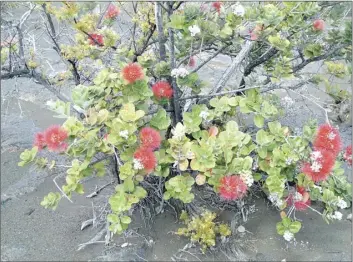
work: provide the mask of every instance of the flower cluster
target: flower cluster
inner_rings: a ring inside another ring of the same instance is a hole
[[[193,37],[200,33],[201,31],[199,27],[200,26],[194,25],[193,26],[189,26],[188,28],[192,37]]]
[[[340,208],[343,209],[347,208],[348,206],[347,202],[340,197],[338,197],[336,205]]]
[[[244,171],[240,173],[240,176],[244,183],[249,187],[251,187],[254,182],[254,179],[251,173],[251,171]]]
[[[294,240],[294,234],[287,230],[286,230],[283,235],[283,237],[286,241],[290,242],[293,238]]]
[[[352,166],[352,145],[351,145],[347,147],[346,147],[345,151],[343,155],[344,160],[351,166]]]
[[[59,152],[63,152],[67,149],[68,145],[66,142],[67,137],[68,139],[68,134],[66,130],[60,126],[55,125],[48,128],[48,129],[43,132],[38,133],[35,135],[34,146],[37,146],[39,150],[41,150],[45,147],[47,147],[50,151]]]
[[[148,127],[143,127],[140,132],[140,136],[141,148],[143,148],[153,150],[157,149],[160,146],[161,142],[161,137],[159,133],[159,132],[152,128]]]
[[[236,200],[241,198],[245,196],[246,193],[248,188],[247,186],[240,177],[241,176],[234,175],[230,176],[226,176],[220,179],[219,193],[221,197],[227,200]]]
[[[312,152],[310,158],[311,161],[304,164],[302,168],[302,172],[306,174],[308,176],[315,182],[317,182],[325,180],[329,175],[333,167],[335,162],[335,158],[333,154],[327,150],[321,149],[323,150]]]
[[[140,132],[140,147],[135,152],[133,161],[134,169],[139,170],[144,170],[149,175],[154,169],[157,163],[157,160],[153,150],[155,150],[160,146],[161,142],[161,137],[158,131],[152,128],[148,127],[143,127]]]
[[[127,131],[129,130],[122,130],[124,131],[120,131],[119,134],[120,136],[126,139],[128,139],[129,132]]]
[[[110,19],[114,19],[120,14],[120,10],[114,5],[110,4],[107,10],[107,12],[105,16],[105,18]]]
[[[294,205],[295,209],[299,211],[303,211],[307,209],[311,204],[310,196],[308,192],[307,193],[304,187],[298,187],[295,193],[294,194],[290,194],[287,200],[288,205],[292,206],[293,205]]]
[[[326,180],[332,170],[337,156],[341,149],[341,138],[337,129],[328,124],[324,124],[319,127],[315,138],[313,142],[313,147],[315,151],[312,152],[310,156],[310,162],[303,163],[302,172],[308,176],[315,182]]]
[[[196,60],[194,56],[191,56],[189,60],[188,65],[190,67],[195,67],[196,64]]]
[[[331,214],[327,215],[327,218],[332,219],[341,220],[343,215],[342,214],[341,212],[337,211],[335,211],[334,214]]]
[[[94,33],[90,34],[89,33],[88,41],[89,39],[89,44],[92,45],[98,45],[103,46],[104,44],[104,40],[103,35]]]
[[[124,80],[125,80],[130,84],[132,84],[138,80],[142,80],[144,77],[144,73],[142,68],[139,64],[135,63],[131,63],[127,65],[122,69],[122,75]]]
[[[171,71],[171,76],[176,78],[178,77],[182,78],[186,77],[189,73],[187,69],[183,68],[176,68]]]
[[[318,19],[313,22],[313,26],[314,30],[319,31],[320,31],[324,30],[325,24],[323,20],[322,19]]]
[[[162,99],[164,98],[169,99],[171,98],[173,94],[173,90],[168,82],[164,81],[159,81],[152,86],[152,90],[154,95],[157,99]]]
[[[217,2],[213,2],[212,5],[213,8],[217,10],[216,11],[218,12],[219,15],[221,11],[222,3],[218,1]]]
[[[269,195],[268,198],[271,202],[279,208],[283,205],[284,201],[283,200],[279,198],[277,193],[273,193]]]
[[[264,28],[264,26],[262,25],[256,25],[254,29],[250,31],[250,39],[254,41],[257,40],[260,33]]]
[[[245,14],[245,10],[243,6],[238,2],[237,2],[233,10],[233,13],[238,16],[243,17]]]

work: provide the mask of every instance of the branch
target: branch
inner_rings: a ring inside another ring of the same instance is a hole
[[[180,106],[178,101],[179,97],[178,87],[176,81],[177,80],[173,77],[170,78],[173,90],[174,94],[173,92],[172,102],[174,113],[174,119],[173,117],[174,122],[173,124],[174,126],[179,122],[181,121],[181,117]],[[174,32],[172,28],[168,28],[169,37],[170,45],[170,60],[171,70],[172,70],[176,67],[175,55],[174,36]],[[173,13],[173,2],[168,2],[169,6],[168,13],[169,18]]]
[[[212,91],[212,93],[217,93],[221,91],[225,86],[225,85],[233,74],[236,72],[236,75],[238,72],[242,62],[249,52],[254,44],[254,42],[246,41],[243,45],[242,49],[241,50],[236,57],[232,63],[227,69],[226,71],[218,82],[215,87]]]
[[[303,61],[303,62],[294,67],[292,73],[294,73],[300,70],[310,63],[317,61],[323,60],[329,57],[335,53],[336,52],[343,48],[347,47],[349,45],[339,45],[339,46],[324,54],[319,56],[313,57]]]
[[[206,64],[215,57],[219,54],[225,49],[229,46],[230,46],[230,43],[227,44],[222,47],[216,52],[208,58],[205,60],[197,67],[190,72],[191,73],[197,72],[199,70]]]
[[[162,61],[166,61],[166,56],[165,41],[166,41],[163,29],[163,20],[162,13],[161,4],[157,2],[155,2],[155,17],[157,30],[158,34],[158,38],[159,48],[160,58]]]

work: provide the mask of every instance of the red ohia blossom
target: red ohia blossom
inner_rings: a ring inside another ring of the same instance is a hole
[[[46,145],[45,139],[44,137],[44,133],[40,132],[35,135],[34,146],[37,146],[39,150],[42,150]]]
[[[97,34],[93,33],[88,36],[89,44],[92,45],[104,45],[104,43],[103,36],[101,34]]]
[[[155,97],[159,99],[164,98],[170,99],[171,98],[173,94],[173,90],[168,82],[164,81],[159,81],[152,86],[152,90]]]
[[[68,145],[65,141],[68,137],[68,135],[67,131],[63,128],[55,125],[50,127],[45,131],[44,135],[44,139],[47,146],[50,151],[61,152],[65,151],[66,150]]]
[[[250,39],[254,41],[258,39],[258,36],[256,32],[254,31],[250,31]]]
[[[142,80],[144,77],[143,69],[142,68],[139,64],[135,63],[131,63],[127,65],[122,69],[122,75],[125,80],[129,83],[131,84],[138,80]]]
[[[189,60],[188,66],[190,67],[194,67],[196,64],[196,60],[194,56],[191,56]]]
[[[313,145],[314,149],[321,151],[320,148],[330,151],[336,157],[340,151],[341,149],[341,138],[339,133],[337,129],[333,127],[329,124],[323,124],[318,128],[316,136],[314,140]]]
[[[219,193],[221,197],[227,200],[234,200],[242,198],[246,194],[247,190],[247,186],[240,177],[236,175],[231,175],[233,176],[226,176],[222,178],[221,178],[220,182]]]
[[[322,19],[318,19],[313,22],[313,26],[314,30],[321,31],[324,29],[325,25],[324,21]]]
[[[219,2],[214,2],[212,3],[212,7],[217,10],[218,13],[220,14],[222,3],[218,1]]]
[[[120,11],[115,5],[111,4],[110,4],[107,10],[107,12],[105,16],[105,18],[112,19],[116,18],[120,13]]]
[[[319,152],[319,157],[316,157],[314,161],[313,156],[312,159],[311,163],[309,162],[304,163],[302,167],[302,172],[312,179],[315,182],[326,180],[332,170],[333,167],[335,163],[335,158],[337,157],[333,155],[330,151],[322,149],[320,149],[320,151],[315,151],[313,154],[316,152]]]
[[[161,142],[161,137],[159,133],[159,132],[152,128],[148,127],[143,127],[140,132],[140,136],[141,146],[146,149],[154,150],[158,148],[160,146]]]
[[[295,209],[299,211],[303,211],[307,209],[311,204],[310,196],[308,192],[307,193],[304,187],[297,187],[297,193],[300,193],[298,194],[290,194],[290,195],[287,201],[288,205],[294,205]],[[299,200],[298,198],[297,200],[297,196],[300,196]]]
[[[352,145],[351,145],[347,147],[346,147],[345,151],[343,155],[344,160],[351,166],[352,166]]]
[[[140,162],[143,166],[144,170],[147,174],[150,174],[154,169],[157,163],[157,160],[152,150],[147,148],[139,148],[134,154],[134,158]]]

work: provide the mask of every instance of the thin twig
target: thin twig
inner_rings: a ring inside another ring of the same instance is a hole
[[[54,178],[53,181],[56,186],[58,189],[62,194],[69,202],[73,203],[73,202],[62,190],[59,186],[56,181],[56,177],[57,178],[63,174],[60,174]]]

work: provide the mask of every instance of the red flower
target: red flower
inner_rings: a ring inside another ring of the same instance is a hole
[[[226,176],[222,178],[221,177],[219,191],[221,197],[227,200],[234,200],[242,198],[246,194],[247,190],[247,186],[240,177],[236,175],[231,175],[233,176]]]
[[[67,140],[68,135],[67,131],[63,128],[55,125],[50,127],[45,131],[44,135],[44,139],[47,146],[50,151],[62,152],[66,150],[68,145],[65,142],[66,138]]]
[[[196,61],[194,56],[191,56],[188,64],[189,67],[194,67],[196,65]]]
[[[161,142],[161,137],[159,133],[159,132],[152,128],[148,127],[143,127],[140,132],[140,136],[141,146],[146,149],[154,150],[158,148],[160,146]]]
[[[343,157],[346,162],[347,160],[347,162],[351,167],[352,165],[352,145],[351,145],[347,147],[346,147]]]
[[[257,36],[256,32],[252,31],[250,33],[250,39],[254,41],[258,39],[258,34]]]
[[[220,10],[221,10],[222,3],[218,1],[219,2],[214,2],[212,3],[212,7],[216,9],[219,14],[220,14]]]
[[[330,151],[322,149],[318,150],[320,151],[313,151],[311,159],[311,163],[307,162],[303,164],[302,168],[302,172],[308,176],[315,182],[326,180],[332,170],[333,167],[335,163],[335,158],[336,158]],[[316,157],[312,156],[317,153]]]
[[[324,21],[322,19],[318,19],[313,22],[313,26],[314,30],[321,31],[324,29],[325,25]]]
[[[151,149],[143,148],[139,148],[134,154],[134,159],[136,159],[143,167],[147,174],[151,173],[154,169],[157,163],[157,160],[152,150]]]
[[[159,99],[163,98],[167,98],[167,99],[171,98],[173,94],[173,90],[168,82],[164,81],[159,81],[152,86],[152,90],[155,97]]]
[[[34,146],[37,146],[39,150],[42,150],[46,145],[45,139],[44,137],[44,133],[40,132],[35,135]]]
[[[329,124],[324,124],[319,127],[315,138],[313,144],[314,149],[318,150],[323,149],[330,151],[336,157],[340,151],[341,149],[341,138],[339,133],[337,129],[333,127]]]
[[[290,194],[290,195],[287,201],[288,205],[294,205],[295,209],[299,211],[303,211],[307,209],[311,204],[310,196],[308,192],[306,192],[304,187],[297,187],[297,189],[298,190],[295,192],[299,194]],[[296,198],[299,197],[299,199]]]
[[[120,10],[114,5],[110,4],[107,10],[107,12],[105,16],[105,18],[112,19],[116,18],[120,13]]]
[[[88,38],[90,46],[91,45],[99,45],[103,46],[104,44],[103,36],[101,34],[97,34],[93,33],[94,34],[90,34]]]
[[[144,74],[142,68],[139,64],[135,63],[130,63],[122,69],[122,73],[123,77],[127,82],[131,84],[138,80],[142,80],[144,78]]]

